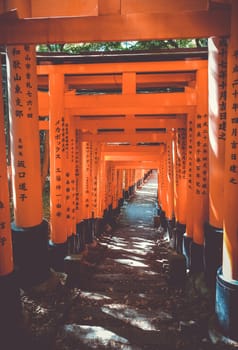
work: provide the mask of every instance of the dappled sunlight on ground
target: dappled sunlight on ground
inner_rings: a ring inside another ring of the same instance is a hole
[[[97,293],[82,291],[80,295],[81,298],[92,300],[98,300],[96,301],[105,300],[111,300],[111,298],[105,295],[104,295]]]
[[[64,325],[64,332],[69,336],[70,332],[73,336],[73,340],[76,342],[78,340],[87,345],[89,349],[99,349],[97,348],[104,349],[104,348],[117,350],[120,349],[125,349],[130,350],[129,344],[128,340],[102,327],[98,326],[79,325],[75,324]]]
[[[149,266],[141,262],[136,261],[133,259],[115,259],[115,261],[125,265],[136,267],[147,267]]]
[[[133,308],[131,308],[124,304],[109,304],[111,305],[106,305],[102,307],[102,311],[129,324],[133,326],[135,326],[143,330],[152,331],[159,331],[159,330],[156,325],[157,316],[156,313],[152,313],[151,311],[149,316],[148,313],[144,313],[140,312]]]

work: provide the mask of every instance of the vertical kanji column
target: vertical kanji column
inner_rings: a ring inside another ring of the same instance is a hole
[[[81,181],[82,187],[82,210],[83,228],[82,226],[83,231],[82,234],[84,235],[84,239],[86,244],[90,243],[89,230],[90,232],[90,221],[92,209],[91,204],[92,204],[91,197],[92,196],[91,189],[92,167],[92,161],[91,163],[92,155],[92,147],[91,142],[87,142],[83,141],[81,146],[82,146],[81,150],[82,162],[82,177]]]
[[[9,333],[13,328],[16,321],[19,321],[20,311],[20,296],[19,289],[17,285],[16,277],[14,272],[13,255],[12,239],[10,217],[10,204],[7,172],[6,149],[4,127],[4,114],[3,103],[2,84],[0,87],[0,306],[1,314],[0,312],[1,336],[1,343],[3,346],[3,342],[2,338],[5,332]],[[1,68],[0,70],[0,81],[2,81]]]
[[[191,245],[191,271],[195,273],[200,272],[204,270],[203,258],[204,248],[204,225],[208,218],[208,140],[208,86],[207,69],[205,68],[197,71],[197,108],[194,127],[195,131],[194,157],[193,190],[193,208],[194,212],[193,219],[193,241]]]
[[[238,303],[238,223],[237,215],[238,199],[238,24],[237,20],[238,6],[238,2],[232,0],[231,19],[231,35],[229,39],[228,50],[227,83],[227,108],[225,154],[224,185],[224,201],[223,252],[222,268],[218,269],[216,285],[216,311],[219,327],[225,335],[237,341],[238,339],[238,315],[237,311]]]
[[[50,238],[51,254],[50,254],[52,266],[56,269],[62,269],[63,260],[67,253],[67,230],[66,209],[65,186],[65,174],[64,170],[65,154],[65,146],[66,140],[65,135],[66,119],[64,113],[64,75],[60,73],[56,73],[52,72],[49,76],[49,126],[50,148],[50,227]]]
[[[211,170],[209,173],[209,222],[205,225],[204,259],[206,280],[208,284],[214,287],[217,269],[222,263],[223,222],[223,215],[224,201],[222,200],[224,192],[224,176],[225,154],[226,124],[227,68],[227,38],[209,38],[209,61],[208,71],[209,91],[209,167]]]
[[[18,272],[22,285],[26,285],[35,284],[47,278],[49,272],[48,265],[48,223],[43,220],[42,205],[40,159],[40,150],[38,117],[37,84],[35,47],[27,45],[20,45],[16,46],[8,46],[7,51],[8,85],[9,89],[10,138],[11,142],[11,158],[12,174],[13,194],[14,222],[12,226],[15,262],[18,267]]]
[[[105,210],[106,210],[106,194],[105,196],[106,190],[107,181],[106,174],[106,162],[102,151],[103,149],[103,145],[101,145],[100,149],[100,153],[99,180],[99,209],[100,207],[99,213],[99,217],[102,218],[103,218]]]

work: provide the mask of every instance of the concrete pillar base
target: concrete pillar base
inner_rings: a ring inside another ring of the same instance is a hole
[[[229,281],[225,281],[222,273],[222,268],[220,267],[217,272],[216,285],[216,292],[215,311],[219,327],[224,336],[228,337],[235,341],[238,341],[238,311],[237,313],[238,305],[238,281],[236,280]]]
[[[204,260],[205,276],[208,286],[215,288],[216,280],[216,276],[218,267],[222,265],[222,257],[223,235],[223,230],[210,225],[208,222],[206,225],[205,223],[205,230],[204,253]]]
[[[186,268],[190,270],[191,266],[191,248],[192,238],[186,235],[186,232],[183,236],[182,251],[183,255],[185,256],[186,262]]]
[[[190,249],[190,272],[193,273],[199,273],[204,271],[204,258],[203,260],[204,249],[203,245],[196,244],[195,242],[191,242]]]
[[[40,225],[28,228],[24,228],[18,227],[13,222],[12,224],[13,250],[14,259],[16,270],[18,280],[21,287],[26,287],[35,285],[40,283],[48,278],[49,274],[48,240],[48,222],[42,221]]]

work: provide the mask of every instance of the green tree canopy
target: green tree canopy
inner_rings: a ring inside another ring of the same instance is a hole
[[[182,48],[186,48],[207,47],[207,39],[185,39],[179,40],[161,40],[139,41],[105,42],[79,43],[55,44],[42,44],[37,46],[37,52],[62,52],[70,54],[78,54],[81,52],[109,51],[132,50],[144,50],[167,49]]]

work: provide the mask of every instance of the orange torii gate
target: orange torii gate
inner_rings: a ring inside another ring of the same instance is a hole
[[[196,75],[199,70],[207,67],[207,60],[193,60],[189,61],[176,61],[176,70],[171,62],[125,62],[105,64],[67,64],[54,66],[46,65],[38,66],[38,81],[42,89],[49,90],[51,75],[54,81],[54,75],[61,75],[61,86],[65,85],[64,104],[68,114],[72,115],[76,128],[82,130],[81,137],[86,143],[90,140],[103,142],[126,141],[130,144],[145,144],[146,140],[151,144],[156,141],[163,142],[164,138],[161,130],[186,129],[186,113],[195,113],[196,101]],[[137,90],[143,87],[147,89],[156,85],[160,87],[171,85],[182,88],[181,92],[168,93],[138,94]],[[50,94],[39,92],[39,105],[40,115],[47,115]],[[171,173],[168,188],[170,189],[169,204],[164,204],[169,212],[168,219],[172,222],[174,213],[173,200],[173,182]],[[177,224],[180,228],[177,234],[181,237],[185,228],[184,218],[180,227],[179,217],[185,215],[176,213]],[[102,95],[90,94],[90,90],[96,86],[96,91],[100,91],[100,87],[109,89],[109,93]],[[115,89],[115,85],[119,93],[110,95],[111,90]],[[42,121],[41,127],[47,128],[47,121]],[[172,163],[172,143],[170,149],[170,160]],[[61,243],[66,242],[67,234],[62,239]],[[110,74],[116,77],[116,82],[111,79]],[[56,100],[64,98],[57,95]],[[85,202],[89,203],[88,195]],[[67,92],[67,88],[74,89]],[[147,139],[144,138],[147,130]],[[173,167],[169,165],[170,172]],[[89,77],[86,84],[85,78]],[[150,136],[148,141],[148,131]]]
[[[195,271],[201,260],[203,244],[203,220],[207,219],[205,252],[207,268],[211,257],[209,250],[216,242],[218,253],[212,271],[220,262],[222,234],[224,230],[222,267],[217,276],[217,291],[216,312],[219,324],[225,335],[237,340],[238,313],[233,312],[237,304],[237,263],[238,257],[236,208],[237,196],[237,77],[238,26],[236,19],[238,5],[236,0],[199,0],[195,1],[183,0],[179,1],[125,0],[119,1],[91,0],[86,2],[78,2],[69,7],[64,0],[60,0],[56,9],[53,0],[48,0],[46,5],[39,1],[6,0],[0,4],[0,43],[8,46],[9,64],[13,88],[10,93],[10,105],[13,158],[12,162],[15,222],[19,226],[15,227],[15,233],[21,230],[25,234],[30,227],[34,227],[32,235],[37,237],[32,246],[38,245],[38,231],[43,232],[40,241],[43,256],[47,248],[45,242],[47,228],[42,218],[39,169],[39,152],[27,145],[29,140],[37,140],[36,106],[37,106],[35,74],[31,71],[33,67],[32,45],[40,43],[59,43],[85,41],[140,40],[175,38],[209,37],[209,88],[208,93],[203,71],[195,80],[204,84],[204,95],[200,95],[199,86],[195,87],[196,91],[183,93],[184,104],[174,105],[169,97],[158,107],[151,97],[144,97],[143,101],[148,108],[143,108],[139,96],[133,96],[131,103],[137,104],[136,108],[129,104],[123,111],[126,116],[117,121],[116,128],[121,128],[132,119],[137,119],[136,114],[173,114],[186,116],[188,138],[187,153],[188,197],[193,205],[189,205],[186,226],[186,242],[192,241],[192,250],[196,259],[190,262]],[[66,127],[61,114],[66,105],[70,110],[65,113],[73,125],[72,116],[77,116],[84,130],[86,123],[78,112],[77,103],[82,102],[80,113],[84,113],[92,118],[96,112],[95,108],[87,108],[89,103],[97,103],[97,97],[75,96],[71,92],[57,108],[52,104],[52,100],[45,104],[46,108],[43,115],[59,115],[60,119],[51,119],[50,123],[59,122],[61,127]],[[120,110],[121,103],[126,103],[126,96],[112,97],[109,102],[114,105],[105,107],[106,99],[102,95],[98,100],[101,115],[111,116]],[[166,150],[160,167],[165,175],[168,167],[170,180],[174,169],[171,165],[171,151],[173,147],[169,145]],[[41,264],[41,260],[27,254],[28,262],[33,259],[32,269],[41,267],[40,272],[41,279],[48,274],[48,267]],[[54,91],[56,82],[65,82],[61,75],[57,73],[50,83],[50,90]],[[63,187],[65,179],[58,174],[60,183],[56,189],[60,198],[63,189],[68,190],[68,185]],[[17,262],[28,272],[23,257],[19,250]],[[9,274],[12,266],[8,265],[1,273],[1,277]],[[32,211],[32,216],[24,215],[28,208],[33,208],[37,202],[37,208]],[[54,148],[55,157],[62,157],[61,150]],[[133,83],[129,90],[124,89],[124,94],[131,94],[134,88]],[[57,169],[61,172],[62,162],[57,158]],[[86,149],[93,153],[93,146],[85,144]],[[33,174],[28,164],[36,164]],[[57,133],[57,126],[52,124],[51,130]],[[146,118],[138,128],[146,127]],[[223,193],[224,188],[224,196],[222,201],[217,193]],[[131,80],[129,71],[124,81]],[[24,99],[18,98],[21,91],[24,95]],[[206,170],[209,151],[209,168]],[[78,155],[82,151],[75,146]],[[82,172],[82,164],[76,165]],[[67,164],[71,162],[68,153]],[[209,207],[206,206],[209,193]],[[66,200],[71,203],[74,199],[70,198]],[[19,83],[24,78],[25,85]],[[75,127],[77,134],[80,127]],[[206,185],[209,178],[209,189]],[[65,204],[63,200],[58,205]],[[89,175],[94,178],[92,171]],[[65,96],[61,90],[61,97]],[[206,99],[208,94],[208,107]]]

